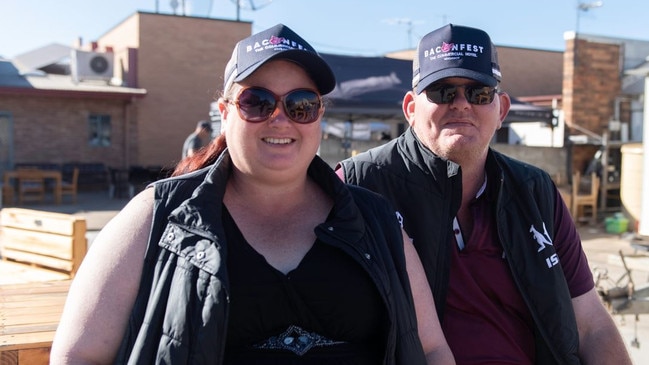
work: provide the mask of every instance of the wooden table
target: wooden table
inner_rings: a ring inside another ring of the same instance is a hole
[[[49,357],[52,341],[60,319],[71,281],[65,280],[63,281],[38,282],[10,285],[0,285],[0,365],[48,365]]]
[[[43,179],[49,180],[53,180],[54,184],[54,188],[53,192],[56,205],[57,204],[61,204],[62,200],[62,173],[56,170],[34,169],[33,171],[37,172]],[[12,180],[17,182],[19,185],[20,174],[18,170],[4,171],[4,186],[11,186]]]

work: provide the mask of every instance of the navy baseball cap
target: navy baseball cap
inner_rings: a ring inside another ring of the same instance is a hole
[[[479,29],[449,24],[424,36],[419,43],[413,62],[413,75],[412,86],[418,95],[433,83],[444,78],[453,77],[459,77],[472,79],[489,86],[496,86],[501,80],[501,76],[496,49],[487,33]]]
[[[329,65],[319,55],[311,45],[285,25],[279,23],[273,27],[255,34],[238,42],[233,51],[232,56],[225,68],[224,81],[224,90],[228,90],[233,83],[242,81],[266,62],[275,59],[283,59],[292,61],[303,67],[315,83],[320,93],[324,95],[332,91],[335,87],[335,77]]]

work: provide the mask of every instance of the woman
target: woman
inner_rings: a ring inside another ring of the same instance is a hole
[[[319,122],[324,112],[320,95],[330,92],[336,84],[332,71],[311,46],[282,24],[239,41],[226,68],[224,94],[218,101],[224,132],[205,149],[178,165],[175,177],[155,183],[132,200],[97,236],[72,285],[52,349],[52,364],[116,363],[145,364],[389,364],[454,363],[435,314],[434,303],[417,256],[409,241],[404,247],[402,233],[391,208],[373,192],[345,185],[316,154],[321,134]]]

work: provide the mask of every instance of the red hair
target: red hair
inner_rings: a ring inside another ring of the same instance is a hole
[[[186,157],[177,164],[171,176],[177,176],[201,169],[214,163],[220,154],[224,151],[227,146],[224,134],[222,133],[215,137],[208,146],[202,148],[191,156]]]

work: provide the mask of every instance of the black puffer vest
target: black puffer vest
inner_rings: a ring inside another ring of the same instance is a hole
[[[548,242],[553,242],[555,199],[554,186],[549,176],[542,170],[490,150],[487,163],[488,181],[499,184],[496,212],[498,225],[497,230],[513,276],[536,324],[535,335],[538,364],[580,364],[577,353],[579,347],[577,327],[567,283],[554,248],[551,244],[541,245],[531,230],[542,233],[549,232]],[[410,127],[404,134],[392,141],[341,162],[346,182],[363,186],[384,195],[404,217],[404,228],[411,237],[424,265],[429,283],[434,295],[440,319],[442,319],[449,278],[450,249],[453,245],[452,223],[461,202],[461,170],[455,163],[441,159],[420,143]]]
[[[154,216],[140,288],[116,362],[118,364],[220,364],[223,356],[228,316],[227,244],[221,222],[222,200],[230,168],[229,156],[226,150],[213,166],[185,175],[156,182]],[[406,270],[401,231],[392,207],[376,193],[354,186],[344,185],[324,161],[317,156],[309,167],[308,174],[335,202],[329,220],[315,228],[316,235],[322,242],[340,248],[368,272],[383,300],[389,317],[385,332],[384,365],[426,364],[417,329],[416,317]]]

